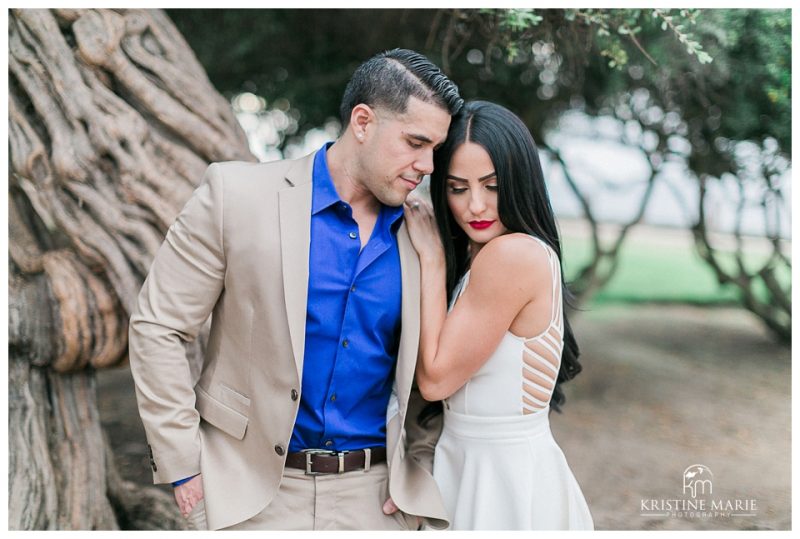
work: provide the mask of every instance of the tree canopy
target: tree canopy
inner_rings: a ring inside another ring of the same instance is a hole
[[[590,111],[603,111],[614,97],[635,87],[650,87],[666,109],[678,108],[685,119],[702,118],[706,129],[733,141],[774,137],[785,152],[790,152],[791,18],[790,10],[658,10],[620,9],[470,10],[269,9],[263,10],[167,10],[218,88],[227,96],[244,90],[263,96],[270,102],[283,98],[301,112],[300,131],[323,124],[328,117],[335,116],[344,86],[356,65],[377,51],[399,46],[419,50],[441,65],[460,86],[464,97],[499,101],[522,116],[536,135],[553,115],[573,104],[578,96]]]

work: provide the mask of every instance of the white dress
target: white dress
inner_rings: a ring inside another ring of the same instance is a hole
[[[555,252],[542,241],[530,236],[549,253],[552,281],[551,325],[539,335],[529,338],[518,337],[507,331],[494,353],[466,384],[444,402],[444,428],[435,450],[433,474],[439,488],[451,523],[450,530],[593,530],[593,521],[585,499],[562,451],[553,438],[549,424],[549,403],[560,365],[563,342],[563,322],[560,268]],[[458,285],[450,309],[469,283],[468,271]]]

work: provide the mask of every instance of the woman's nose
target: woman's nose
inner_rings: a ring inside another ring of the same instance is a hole
[[[469,208],[471,213],[477,216],[485,210],[486,206],[485,201],[483,195],[479,191],[481,190],[475,190],[471,196]]]

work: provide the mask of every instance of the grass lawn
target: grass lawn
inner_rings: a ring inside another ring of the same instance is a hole
[[[616,273],[605,287],[592,300],[593,304],[620,302],[678,302],[706,304],[738,303],[738,292],[733,285],[719,285],[712,270],[699,256],[692,245],[663,245],[651,244],[640,240],[634,241],[628,240],[622,247],[619,266]],[[564,271],[568,282],[589,259],[591,245],[590,240],[566,237],[563,239]],[[790,270],[786,269],[778,274],[780,282],[790,282],[791,277]],[[763,254],[752,255],[754,264],[764,260]],[[758,291],[765,297],[766,293],[763,287]],[[726,261],[733,264],[733,258],[728,256]]]

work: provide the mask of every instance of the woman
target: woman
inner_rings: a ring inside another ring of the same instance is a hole
[[[447,140],[437,153],[430,186],[433,208],[417,198],[407,201],[405,210],[408,229],[421,263],[421,331],[416,380],[425,399],[444,402],[444,429],[435,450],[434,471],[453,529],[593,529],[593,521],[581,491],[549,429],[548,412],[565,400],[558,384],[575,376],[580,370],[577,345],[563,310],[565,287],[561,276],[560,243],[534,141],[522,121],[503,106],[477,100],[466,104],[451,126]]]

